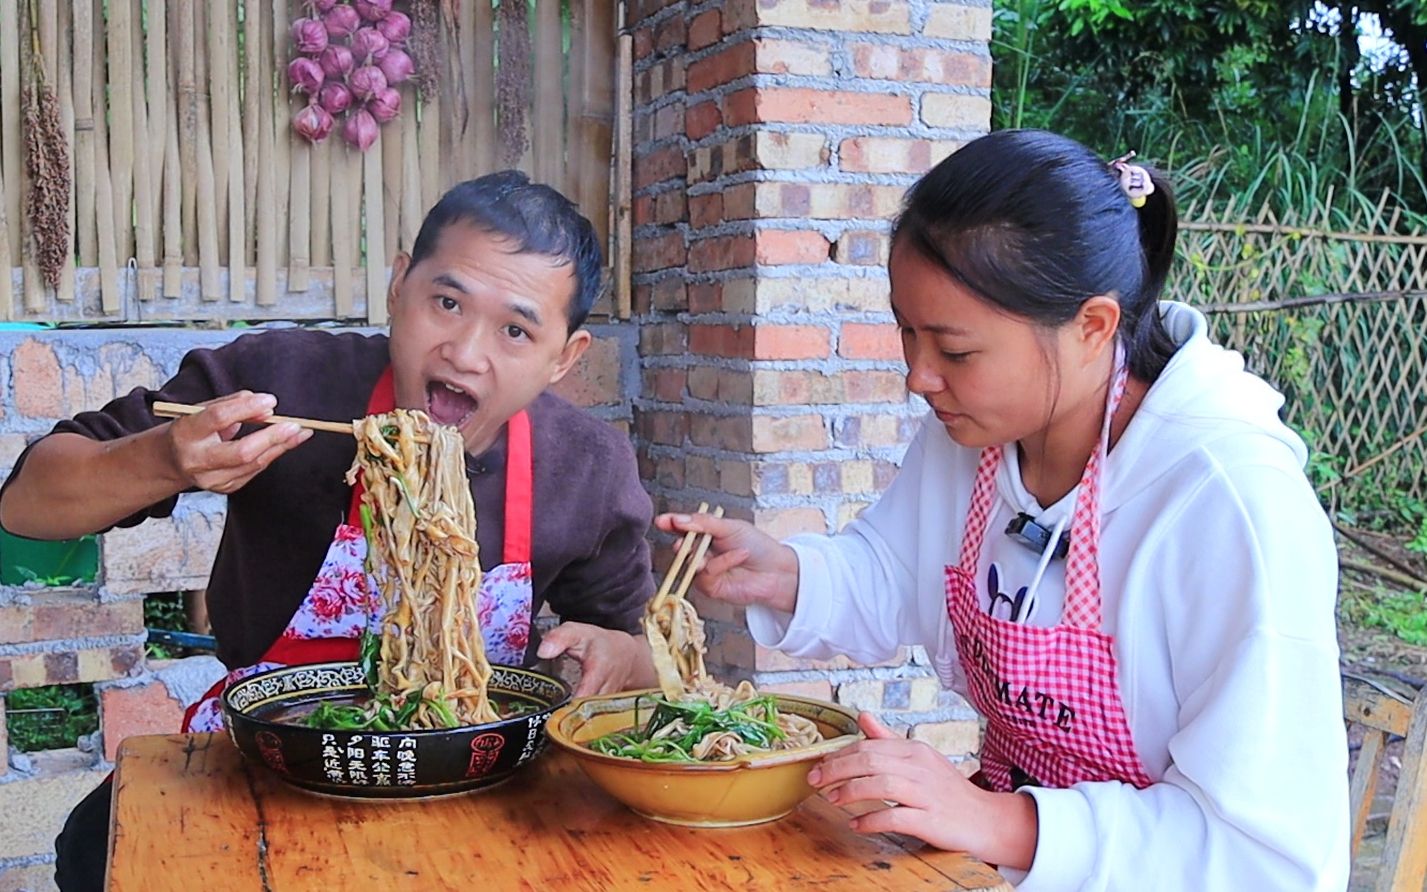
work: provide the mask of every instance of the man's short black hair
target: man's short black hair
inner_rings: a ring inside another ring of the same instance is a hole
[[[603,286],[603,255],[592,224],[567,197],[547,185],[532,183],[524,173],[509,169],[460,183],[446,192],[426,215],[410,254],[413,266],[435,251],[441,232],[453,223],[464,222],[478,229],[510,239],[518,252],[540,254],[573,266],[575,289],[567,309],[568,331],[573,332],[583,324]]]

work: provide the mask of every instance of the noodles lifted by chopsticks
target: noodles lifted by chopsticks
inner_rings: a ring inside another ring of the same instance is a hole
[[[456,727],[494,721],[498,716],[486,693],[492,670],[485,653],[476,610],[481,577],[473,502],[465,473],[464,443],[457,429],[434,424],[423,411],[398,410],[384,415],[370,416],[353,423],[359,448],[347,482],[363,481],[362,512],[369,545],[369,563],[380,593],[380,651],[376,669],[375,708],[388,707],[410,728]]]
[[[656,707],[647,726],[629,733],[613,734],[594,742],[600,752],[655,761],[719,761],[762,750],[784,750],[807,746],[824,739],[815,722],[805,717],[778,710],[775,697],[760,694],[747,679],[732,688],[717,681],[707,674],[704,659],[707,647],[704,623],[685,596],[711,539],[708,535],[699,536],[698,548],[692,548],[697,534],[687,533],[655,596],[649,601],[642,621],[665,700]],[[707,505],[702,503],[698,513],[706,513]],[[721,507],[712,516],[722,516]]]

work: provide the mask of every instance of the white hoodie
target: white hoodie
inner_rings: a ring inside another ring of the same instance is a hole
[[[1103,630],[1115,638],[1119,688],[1139,756],[1154,783],[1144,790],[1119,782],[1080,783],[1068,789],[1024,788],[1038,803],[1039,838],[1031,871],[1019,879],[1019,890],[1340,890],[1346,886],[1348,865],[1346,754],[1334,613],[1338,564],[1330,527],[1303,473],[1305,445],[1277,418],[1282,396],[1245,369],[1239,355],[1209,343],[1204,316],[1186,305],[1164,303],[1164,319],[1179,348],[1107,458],[1101,492],[1102,527],[1100,560]],[[901,472],[880,500],[836,537],[804,536],[789,541],[799,557],[800,581],[795,614],[750,608],[749,625],[758,642],[799,657],[884,661],[902,644],[925,646],[945,683],[966,694],[955,657],[943,586],[943,567],[957,562],[978,452],[956,445],[930,414],[906,454]],[[1028,585],[1040,556],[1001,532],[1017,511],[1032,514],[1048,527],[1074,507],[1075,491],[1048,508],[1037,505],[1021,483],[1015,448],[1007,448],[977,575],[983,610],[990,600],[985,586],[994,561],[1002,592]],[[1040,582],[1034,624],[1057,624],[1064,592],[1064,562],[1056,560]]]

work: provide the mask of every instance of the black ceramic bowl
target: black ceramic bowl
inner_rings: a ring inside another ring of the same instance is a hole
[[[279,668],[257,674],[229,686],[222,703],[228,729],[236,746],[250,761],[267,766],[289,783],[314,792],[359,798],[402,798],[461,793],[497,784],[540,754],[547,744],[545,726],[550,713],[570,699],[570,686],[555,677],[533,670],[495,665],[488,691],[502,713],[514,704],[521,712],[496,722],[453,729],[381,733],[323,730],[293,722],[323,700],[349,701],[367,693],[362,670],[355,662],[335,662]]]

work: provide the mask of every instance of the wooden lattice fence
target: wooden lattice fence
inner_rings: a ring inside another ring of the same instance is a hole
[[[411,244],[425,211],[448,186],[481,173],[515,166],[563,190],[609,236],[614,147],[618,3],[604,0],[427,0],[436,12],[436,87],[427,94],[410,81],[400,87],[403,110],[365,154],[348,147],[336,132],[315,148],[293,133],[289,122],[307,99],[293,94],[286,70],[292,55],[289,26],[310,5],[300,0],[0,0],[0,319],[113,322],[284,318],[383,320],[384,292],[390,259]],[[46,80],[58,94],[73,183],[68,211],[74,243],[57,292],[45,289],[35,268],[32,223],[25,215],[23,91],[34,77],[30,60],[37,48]],[[396,8],[414,14],[416,2],[397,0]]]
[[[1217,219],[1203,212],[1181,227],[1181,275],[1176,279],[1175,296],[1208,310],[1219,337],[1244,353],[1252,367],[1284,390],[1288,398],[1287,420],[1313,443],[1319,489],[1337,496],[1365,487],[1378,492],[1405,492],[1427,497],[1427,439],[1427,234],[1403,227],[1401,210],[1384,201],[1359,217],[1351,231],[1331,231],[1313,222],[1275,217],[1266,207],[1250,222]]]

